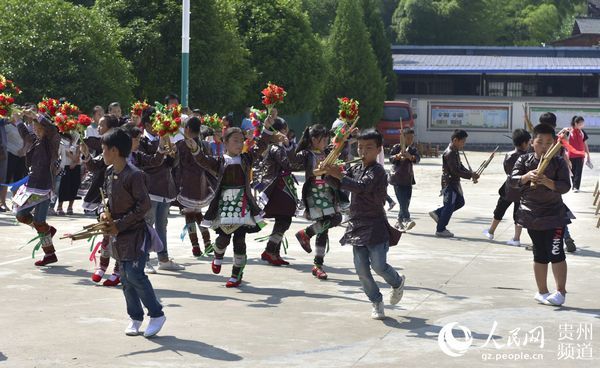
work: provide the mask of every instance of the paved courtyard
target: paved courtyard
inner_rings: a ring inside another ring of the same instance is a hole
[[[97,286],[89,279],[94,266],[88,259],[90,245],[85,242],[57,241],[59,262],[52,267],[34,268],[30,246],[19,249],[35,234],[27,227],[16,224],[12,216],[0,213],[0,327],[0,367],[506,367],[530,367],[541,363],[548,367],[600,367],[600,328],[600,231],[592,204],[594,184],[600,173],[600,154],[593,155],[597,168],[584,170],[582,192],[563,196],[578,218],[570,227],[579,251],[566,255],[569,267],[566,305],[560,308],[538,305],[532,300],[536,290],[532,270],[532,253],[524,249],[504,245],[514,231],[511,220],[501,222],[494,241],[485,240],[481,231],[490,223],[499,187],[504,178],[499,154],[477,184],[463,183],[467,205],[455,214],[448,228],[457,235],[451,240],[433,237],[434,224],[427,213],[442,203],[439,194],[441,158],[425,158],[415,169],[417,181],[410,210],[418,225],[390,250],[388,262],[408,277],[404,298],[397,307],[386,306],[387,319],[378,322],[370,319],[371,306],[363,293],[353,267],[351,248],[338,246],[344,228],[330,230],[331,248],[324,261],[330,280],[320,282],[310,274],[312,257],[303,252],[292,234],[307,223],[298,218],[288,234],[290,267],[275,268],[259,260],[264,244],[253,239],[269,232],[248,235],[249,262],[241,288],[231,290],[224,286],[230,271],[232,252],[229,248],[221,275],[212,275],[209,258],[193,259],[188,239],[179,240],[184,221],[173,208],[169,221],[169,249],[173,258],[187,267],[183,272],[160,272],[149,276],[165,309],[167,321],[158,338],[126,337],[123,332],[128,319],[121,289]],[[50,217],[49,221],[62,233],[75,231],[94,220],[78,214],[72,217]],[[468,158],[475,167],[488,155],[471,151]],[[448,342],[439,346],[438,335],[443,330]],[[392,224],[398,208],[387,212]],[[465,343],[464,330],[472,337],[472,343]],[[377,276],[385,296],[389,290]],[[523,244],[531,243],[524,231]]]

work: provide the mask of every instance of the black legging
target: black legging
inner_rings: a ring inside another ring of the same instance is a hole
[[[582,174],[584,162],[584,158],[572,158],[570,159],[572,166],[572,175],[573,189],[580,189]]]
[[[269,253],[279,255],[280,253],[281,243],[285,233],[289,228],[292,222],[292,216],[275,216],[275,223],[271,234],[266,246],[265,250]]]

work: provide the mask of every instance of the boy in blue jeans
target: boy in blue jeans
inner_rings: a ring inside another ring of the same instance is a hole
[[[362,159],[362,163],[348,169],[344,174],[338,166],[332,165],[328,166],[326,179],[331,186],[351,192],[350,215],[345,234],[339,242],[343,245],[353,245],[354,264],[362,286],[373,307],[371,317],[375,319],[385,319],[383,298],[371,272],[371,268],[386,281],[393,288],[389,298],[390,304],[396,305],[402,298],[405,281],[405,277],[397,273],[387,262],[387,254],[389,246],[397,244],[401,235],[399,231],[389,225],[384,207],[387,194],[387,176],[384,168],[377,161],[377,157],[382,147],[383,138],[380,133],[374,130],[365,130],[358,137],[358,152]]]
[[[144,333],[144,337],[151,337],[158,333],[166,320],[161,305],[156,298],[154,290],[144,270],[147,254],[152,240],[157,238],[156,234],[152,235],[144,220],[145,215],[151,207],[146,181],[146,177],[144,173],[127,162],[127,158],[130,154],[132,143],[131,137],[122,129],[117,129],[105,134],[102,139],[103,158],[107,166],[104,186],[106,190],[108,201],[108,211],[102,213],[100,219],[105,225],[105,233],[111,236],[113,256],[121,264],[121,279],[128,312],[131,320],[125,331],[126,335],[131,336],[139,335],[144,316],[142,303],[147,307],[150,318],[150,322]]]
[[[479,175],[465,168],[461,162],[459,152],[464,149],[468,135],[466,131],[457,129],[451,136],[451,142],[443,154],[443,170],[441,182],[442,186],[443,206],[428,213],[437,224],[435,235],[438,237],[448,238],[453,237],[455,235],[446,228],[454,212],[463,207],[465,203],[462,189],[460,179],[478,179]]]

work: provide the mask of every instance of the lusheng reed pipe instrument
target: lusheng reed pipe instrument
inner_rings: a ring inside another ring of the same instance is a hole
[[[499,146],[497,146],[493,152],[490,155],[480,166],[475,173],[479,176],[481,176],[483,172],[488,166],[490,164],[499,148]]]
[[[333,144],[336,144],[332,151],[331,151],[324,160],[320,162],[317,168],[313,172],[314,176],[319,176],[325,174],[324,168],[330,165],[334,165],[342,151],[345,143],[350,135],[354,130],[359,119],[358,116],[354,121],[351,127],[346,131],[342,135],[340,140]]]
[[[402,117],[400,117],[400,138],[401,152],[405,152],[406,150],[406,143],[405,139],[404,130],[403,124]]]
[[[84,226],[83,225],[83,229],[73,234],[66,234],[59,239],[70,239],[74,241],[92,238],[92,237],[101,235],[105,235],[112,219],[107,203],[105,195],[102,189],[100,191],[105,217],[107,217],[108,221],[104,221]]]
[[[465,152],[464,153],[464,149],[463,151],[461,151],[465,159],[465,161],[468,167],[469,171],[473,172],[472,168],[469,162]],[[475,185],[478,182],[476,178],[473,177],[472,180]]]
[[[534,128],[534,127],[530,119],[530,115],[528,111],[528,104],[523,104],[524,116],[524,120],[526,129],[531,133],[533,132]]]
[[[548,166],[551,161],[558,153],[562,147],[561,138],[563,138],[559,136],[555,143],[551,147],[543,156],[540,161],[538,165],[537,171],[538,175],[542,175]],[[530,187],[536,187],[536,183],[531,182]]]

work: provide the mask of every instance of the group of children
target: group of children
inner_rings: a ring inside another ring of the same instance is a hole
[[[415,226],[409,211],[414,181],[413,165],[420,161],[412,129],[405,130],[405,143],[392,148],[390,158],[394,170],[389,176],[400,206],[397,224],[389,226],[384,206],[387,199],[388,175],[377,159],[384,147],[382,137],[376,130],[364,130],[357,135],[359,163],[342,167],[336,164],[319,167],[328,153],[331,131],[319,124],[307,127],[296,147],[289,139],[287,122],[273,113],[263,121],[263,128],[251,147],[245,146],[246,133],[234,126],[218,133],[218,153],[203,137],[201,119],[191,116],[184,124],[183,137],[174,144],[166,137],[159,137],[151,125],[153,109],[149,107],[140,119],[143,130],[108,113],[99,120],[99,137],[89,137],[81,147],[81,159],[93,175],[92,186],[88,192],[89,202],[100,202],[94,191],[106,193],[107,203],[100,208],[104,234],[100,249],[100,265],[91,277],[95,283],[102,279],[112,256],[116,261],[114,273],[104,282],[108,287],[122,283],[130,321],[125,333],[138,336],[143,319],[142,302],[148,310],[150,322],[143,335],[150,337],[158,333],[166,319],[146,274],[156,272],[149,260],[149,251],[158,252],[159,269],[180,270],[185,268],[169,258],[167,242],[167,223],[170,205],[176,200],[185,218],[185,230],[192,244],[192,255],[198,256],[214,253],[211,264],[212,273],[220,274],[227,246],[233,242],[233,266],[226,288],[241,286],[247,260],[246,235],[260,231],[265,225],[263,218],[273,218],[274,224],[261,259],[275,266],[289,265],[281,256],[281,247],[286,245],[285,234],[298,212],[313,223],[294,234],[300,245],[308,253],[312,253],[311,239],[315,237],[312,275],[324,281],[328,276],[323,266],[329,243],[328,230],[341,224],[343,211],[347,217],[345,233],[339,243],[353,247],[354,264],[361,284],[372,305],[372,319],[385,318],[383,298],[371,272],[375,271],[393,288],[388,301],[395,305],[401,300],[406,279],[387,263],[388,248],[398,243],[401,234]],[[518,242],[521,226],[526,228],[533,241],[534,269],[539,291],[535,300],[556,305],[564,304],[566,272],[563,242],[569,212],[560,197],[570,188],[569,171],[563,159],[557,157],[543,174],[537,172],[537,162],[554,141],[554,128],[541,124],[533,131],[533,152],[528,152],[529,134],[519,129],[513,136],[516,150],[508,155],[504,166],[509,179],[501,189],[493,225],[485,234],[491,239],[500,220],[512,202],[518,207],[514,214],[516,224],[514,242]],[[29,180],[14,197],[18,220],[37,230],[44,257],[35,265],[44,266],[58,262],[52,240],[56,231],[46,220],[60,138],[53,123],[43,114],[27,111],[26,115],[33,120],[32,131],[19,121],[15,121],[23,138],[31,143],[28,153]],[[446,227],[453,213],[465,204],[459,178],[477,179],[478,175],[462,166],[459,154],[466,142],[468,132],[457,130],[443,156],[442,194],[444,205],[429,214],[437,223],[436,235],[442,237],[454,236]],[[548,263],[552,263],[558,290],[550,295],[545,281]],[[305,179],[300,196],[296,193],[294,171],[304,171]],[[217,235],[213,245],[208,228],[214,230]],[[318,166],[324,174],[314,174]],[[202,237],[202,249],[198,235],[198,228]]]
[[[506,244],[513,246],[520,246],[521,229],[526,228],[533,244],[526,249],[534,251],[534,275],[538,290],[534,297],[539,303],[558,306],[564,304],[566,296],[567,267],[564,246],[566,242],[568,252],[574,252],[576,248],[568,229],[568,225],[575,217],[562,200],[562,196],[571,189],[569,154],[578,153],[574,148],[562,149],[549,162],[543,172],[537,169],[541,160],[554,144],[559,141],[564,144],[567,134],[580,134],[582,118],[575,116],[571,129],[564,129],[556,136],[556,117],[552,112],[540,115],[539,124],[533,128],[532,134],[523,129],[518,129],[513,132],[512,139],[515,149],[505,155],[503,166],[507,178],[498,191],[499,198],[493,213],[493,220],[489,228],[482,232],[488,240],[494,240],[494,233],[508,208],[513,204],[514,235]],[[460,178],[477,180],[480,175],[463,166],[459,154],[464,148],[468,135],[465,130],[456,130],[451,137],[451,142],[443,154],[442,192],[443,198],[443,206],[428,213],[437,224],[435,235],[439,237],[451,237],[455,236],[446,227],[453,213],[464,206],[465,202],[460,182]],[[547,284],[548,264],[551,263],[557,290],[550,293]],[[577,172],[577,166],[572,164],[574,191],[578,191],[581,172]],[[589,150],[586,149],[584,157],[589,161]]]

